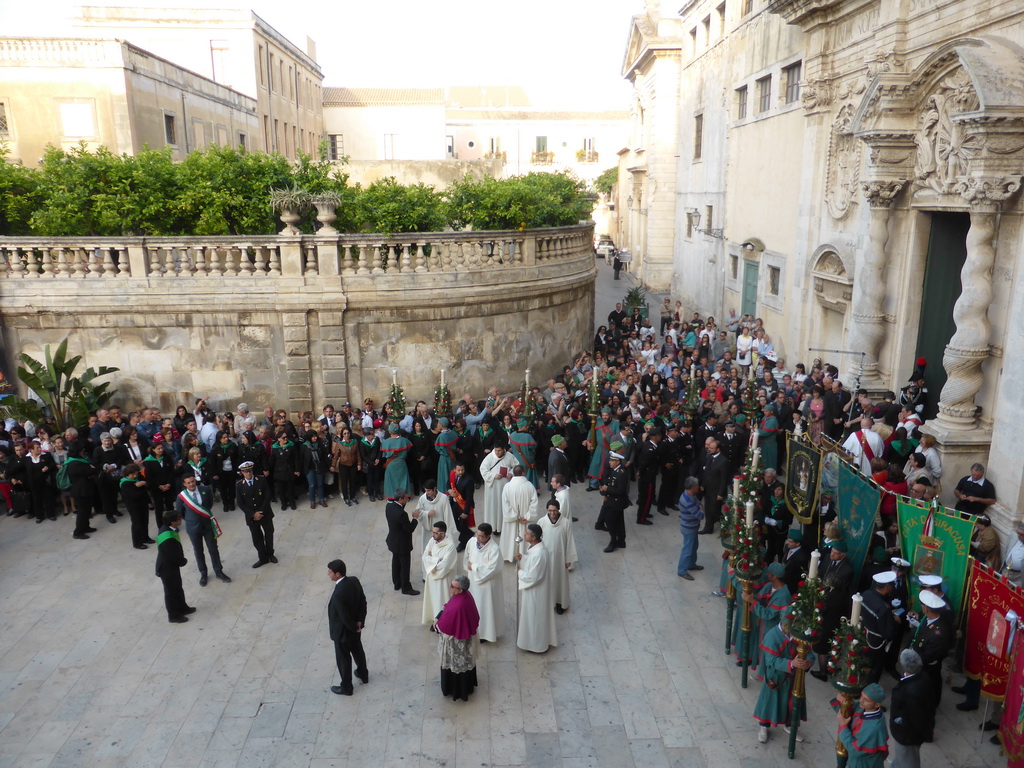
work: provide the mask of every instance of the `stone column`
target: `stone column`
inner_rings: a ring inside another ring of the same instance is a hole
[[[869,389],[882,389],[885,385],[878,370],[880,349],[885,336],[884,303],[886,292],[883,271],[887,259],[886,248],[889,238],[888,227],[892,202],[904,186],[906,180],[894,180],[865,182],[862,186],[870,207],[869,239],[871,245],[859,258],[853,284],[850,338],[847,345],[849,349],[864,352],[863,366],[860,358],[854,358],[853,369],[859,369],[862,387]]]
[[[957,329],[944,350],[943,365],[948,375],[940,397],[936,425],[947,430],[971,431],[977,426],[975,396],[983,384],[982,364],[989,354],[990,323],[986,314],[993,297],[992,274],[995,258],[995,239],[1000,205],[1021,187],[1021,176],[1014,176],[991,179],[970,176],[959,179],[956,191],[971,204],[971,224],[967,237],[967,257],[961,272],[962,291],[954,306],[953,315]]]

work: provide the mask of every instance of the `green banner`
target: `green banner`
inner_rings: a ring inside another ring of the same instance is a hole
[[[854,585],[859,583],[861,571],[874,538],[876,516],[881,502],[881,491],[876,485],[845,462],[840,462],[838,474],[838,487],[837,508],[839,525],[848,548],[847,556],[855,572]]]
[[[958,619],[961,615],[961,609],[970,561],[969,553],[974,524],[972,517],[953,510],[947,510],[939,507],[934,515],[932,536],[926,541],[922,541],[923,528],[930,509],[902,496],[897,503],[899,527],[903,557],[911,563],[912,576],[910,582],[912,601],[916,607],[920,586],[917,577],[924,574],[936,574],[942,576],[948,599]]]

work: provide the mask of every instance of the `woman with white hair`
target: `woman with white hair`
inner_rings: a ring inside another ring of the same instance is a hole
[[[920,655],[909,647],[901,652],[899,659],[904,674],[892,691],[890,709],[890,733],[892,740],[890,746],[891,768],[920,768],[920,748],[922,743],[932,740],[935,720],[936,703],[932,695],[929,681],[922,672],[923,664]]]

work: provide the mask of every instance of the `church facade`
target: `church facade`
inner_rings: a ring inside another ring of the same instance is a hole
[[[661,281],[688,309],[722,318],[731,309],[761,316],[788,367],[820,357],[838,363],[845,384],[880,391],[903,387],[918,357],[925,357],[932,419],[925,428],[938,438],[943,460],[943,500],[951,504],[953,487],[974,460],[984,463],[1000,497],[992,515],[1005,540],[1020,516],[1024,487],[1016,431],[1024,416],[1024,359],[1015,350],[1024,328],[1024,286],[1021,220],[1024,165],[1024,7],[1007,1],[979,5],[959,0],[769,0],[692,0],[675,13],[652,0],[632,21],[623,74],[635,83],[634,127],[647,112],[642,105],[674,103],[676,140],[656,158],[644,151],[646,166],[674,167],[670,278]],[[638,244],[653,237],[643,221],[623,220],[624,240]],[[674,76],[652,82],[641,63],[678,61]],[[645,180],[624,161],[619,191]],[[650,250],[635,255],[639,263],[666,258]],[[676,29],[669,43],[657,30]]]

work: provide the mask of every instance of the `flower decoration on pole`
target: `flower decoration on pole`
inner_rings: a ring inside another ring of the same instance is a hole
[[[831,685],[839,692],[845,695],[845,699],[841,699],[840,710],[844,716],[852,716],[855,704],[867,682],[866,678],[870,670],[869,649],[866,630],[861,626],[860,617],[863,600],[860,594],[854,594],[850,620],[843,617],[832,643],[827,667]],[[835,748],[838,768],[845,768],[848,761],[848,751],[841,739],[837,738]]]
[[[393,380],[387,402],[387,408],[390,421],[398,423],[404,418],[406,410],[406,403],[403,388],[397,384],[397,369],[393,369]]]
[[[809,569],[803,580],[798,583],[798,591],[791,608],[789,620],[789,633],[795,642],[797,650],[797,658],[806,659],[810,653],[812,645],[821,634],[822,612],[824,608],[824,585],[818,577],[818,567],[820,554],[817,550],[812,553]],[[800,722],[806,710],[805,695],[805,669],[794,668],[793,700],[788,747],[788,756],[792,759],[795,755],[795,749]]]
[[[696,365],[691,365],[682,408],[683,412],[693,421],[700,409],[701,402],[699,390],[695,373]]]
[[[533,422],[536,412],[536,405],[531,393],[529,382],[529,369],[527,369],[521,390],[520,400],[522,404],[522,408],[519,415],[529,423]]]
[[[439,417],[452,418],[452,406],[451,393],[445,382],[445,373],[443,369],[440,372],[440,385],[435,389],[434,398],[434,411]]]

